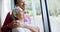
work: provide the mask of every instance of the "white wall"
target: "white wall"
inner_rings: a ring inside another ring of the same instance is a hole
[[[2,1],[0,0],[0,20],[1,22],[1,9],[2,11],[1,7],[2,9],[1,5],[2,7]],[[2,23],[0,23],[0,24],[1,24]]]
[[[11,0],[2,0],[2,6],[1,17],[1,25],[3,25],[5,19],[8,12],[11,11]]]
[[[1,12],[2,4],[2,0],[0,0],[0,32],[1,32]]]

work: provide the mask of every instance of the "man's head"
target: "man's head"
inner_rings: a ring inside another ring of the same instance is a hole
[[[23,0],[15,0],[14,3],[15,1],[15,6],[18,6],[24,10],[25,10],[25,1]]]

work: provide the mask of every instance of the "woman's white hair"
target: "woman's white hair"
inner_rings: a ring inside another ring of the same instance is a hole
[[[17,13],[22,11],[22,9],[18,7],[12,10],[12,18],[15,19],[14,17],[18,15],[19,14]]]

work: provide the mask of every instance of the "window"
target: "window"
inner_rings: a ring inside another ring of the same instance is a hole
[[[47,0],[48,8],[49,17],[50,21],[51,29],[52,32],[60,32],[60,0]]]
[[[60,2],[59,2],[60,0],[47,0],[47,4],[48,4],[48,13],[47,13],[46,0],[25,0],[26,6],[25,6],[25,10],[28,14],[30,16],[31,19],[31,25],[38,26],[40,28],[40,32],[50,32],[49,30],[50,30],[49,28],[50,28],[49,21],[48,20],[50,20],[50,24],[51,24],[51,30],[52,30],[52,32],[59,32],[60,30],[59,28],[60,27],[59,24],[60,24],[59,20],[60,20],[60,4],[59,4]],[[1,11],[1,21],[2,23],[1,23],[3,25],[5,19],[8,12],[15,8],[15,5],[14,5],[14,0],[8,0],[7,2],[6,0],[2,0],[1,2],[2,2],[2,8],[1,9],[3,10]],[[50,14],[48,15],[48,14]],[[48,17],[48,16],[50,16]],[[1,6],[0,6],[1,7]],[[43,20],[43,21],[42,20]]]
[[[31,23],[36,26],[39,26],[40,30],[40,32],[44,32],[43,29],[44,31],[43,26],[42,17],[40,4],[40,0],[27,0],[25,1],[26,5],[26,10],[30,16],[31,18]]]

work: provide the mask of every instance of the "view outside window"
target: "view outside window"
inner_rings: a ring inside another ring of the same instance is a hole
[[[37,26],[40,28],[40,32],[44,32],[43,29],[44,31],[43,26],[42,17],[40,4],[40,0],[27,0],[25,1],[26,5],[26,11],[29,15],[30,16],[32,25]]]
[[[48,10],[50,22],[51,27],[51,31],[54,32],[60,32],[60,0],[47,0],[47,5],[48,3],[47,7],[48,5]]]

